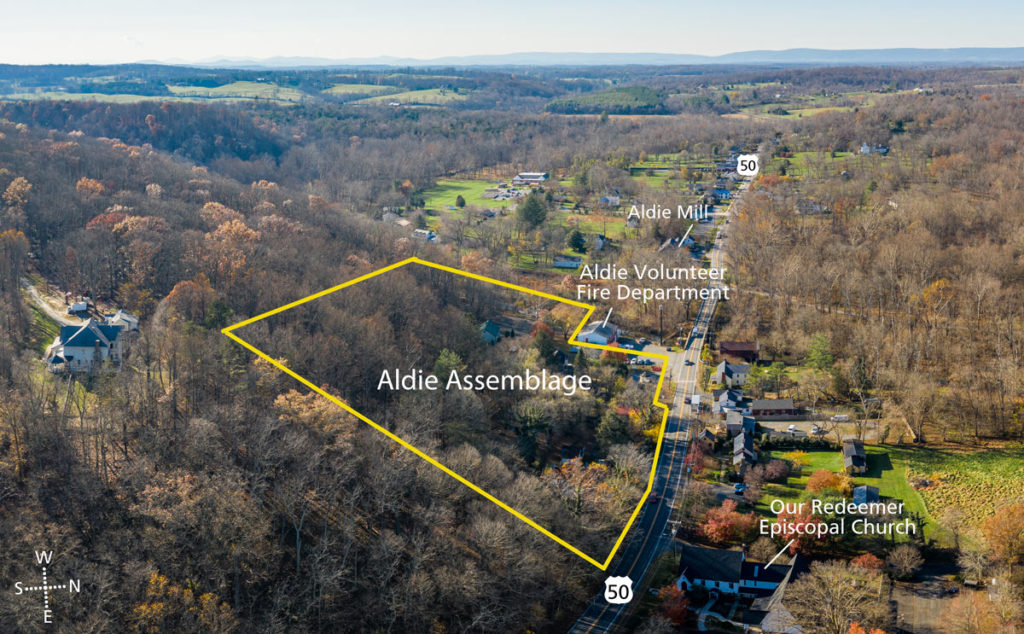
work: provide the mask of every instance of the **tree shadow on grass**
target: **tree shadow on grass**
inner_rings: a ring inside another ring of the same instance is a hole
[[[867,455],[867,461],[868,471],[861,477],[876,478],[882,478],[882,471],[890,471],[894,469],[892,462],[888,453],[878,454],[871,453]]]

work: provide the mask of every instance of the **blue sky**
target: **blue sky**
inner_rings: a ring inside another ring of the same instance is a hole
[[[387,55],[418,58],[527,51],[644,52],[714,54],[756,49],[1023,46],[1024,6],[1017,0],[865,0],[843,3],[820,0],[653,0],[641,2],[598,0],[522,0],[498,2],[490,0],[285,1],[151,0],[39,0],[8,3],[0,27],[0,63],[115,62],[146,60],[198,61],[226,57],[259,58],[286,56],[341,58]]]

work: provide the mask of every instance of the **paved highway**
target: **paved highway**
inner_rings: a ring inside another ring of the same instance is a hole
[[[670,545],[673,538],[666,532],[674,501],[685,489],[685,459],[688,447],[689,430],[692,412],[685,400],[697,390],[699,361],[717,301],[712,297],[701,302],[693,331],[684,350],[680,352],[669,352],[668,377],[676,382],[676,390],[670,410],[653,488],[659,499],[657,503],[648,502],[631,531],[631,537],[613,565],[609,567],[608,575],[629,577],[633,582],[634,589],[639,588],[653,561]],[[604,600],[603,589],[592,601],[570,630],[570,634],[594,634],[611,632],[620,618],[624,616],[631,604],[613,605]],[[722,239],[716,239],[708,255],[712,266],[720,269],[723,263]],[[749,185],[749,181],[744,181],[730,209],[730,216]],[[722,225],[719,232],[728,235],[726,225]]]

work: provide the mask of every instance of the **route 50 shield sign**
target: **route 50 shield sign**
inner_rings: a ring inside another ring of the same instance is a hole
[[[606,579],[604,595],[609,604],[625,604],[631,601],[633,596],[632,580],[628,577],[624,576],[620,577],[615,576],[611,576]]]
[[[737,156],[737,173],[742,176],[755,176],[759,170],[759,160],[757,155],[753,154],[745,154]]]

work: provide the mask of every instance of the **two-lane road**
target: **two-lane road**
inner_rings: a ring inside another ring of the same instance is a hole
[[[685,488],[685,459],[688,448],[689,430],[692,412],[686,401],[697,389],[699,378],[698,372],[700,357],[718,300],[712,297],[702,301],[693,330],[683,351],[669,353],[668,375],[676,384],[676,389],[668,418],[652,491],[658,495],[659,502],[647,504],[631,531],[632,537],[609,571],[609,575],[630,577],[635,588],[641,586],[651,564],[673,539],[666,531],[676,495],[681,495]],[[571,628],[570,634],[595,634],[609,632],[626,612],[630,605],[609,604],[604,597],[603,588]],[[721,268],[723,261],[721,239],[716,239],[709,254],[712,267]],[[749,184],[748,180],[741,184],[737,198],[730,207],[730,216]]]

